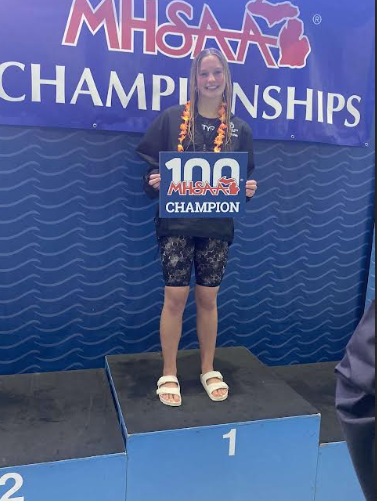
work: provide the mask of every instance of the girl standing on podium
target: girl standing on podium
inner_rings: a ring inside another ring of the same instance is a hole
[[[197,331],[200,345],[202,372],[200,379],[209,397],[214,401],[225,401],[230,391],[221,373],[215,371],[214,363],[218,324],[217,296],[227,264],[230,245],[234,237],[233,218],[218,218],[162,219],[157,216],[155,220],[165,284],[165,294],[160,326],[161,341],[164,364],[163,375],[158,382],[158,396],[163,404],[176,407],[182,404],[179,382],[177,378],[177,356],[182,330],[182,319],[189,293],[192,267],[194,263],[196,279],[195,296],[197,308]],[[254,170],[253,136],[249,125],[231,114],[232,90],[231,76],[228,62],[221,52],[215,49],[205,49],[193,61],[191,72],[190,102],[185,106],[176,106],[168,109],[150,126],[137,150],[138,154],[151,165],[144,177],[144,189],[150,198],[158,198],[161,179],[159,172],[159,152],[164,151],[191,152],[249,152],[249,157],[246,195],[249,200],[254,196],[257,189],[257,182],[249,179]]]

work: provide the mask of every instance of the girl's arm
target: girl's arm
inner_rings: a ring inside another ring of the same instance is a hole
[[[143,178],[143,186],[145,192],[149,198],[158,198],[160,191],[149,184],[151,174],[159,174],[159,155],[161,151],[167,151],[168,147],[168,117],[166,112],[162,113],[148,129],[136,150],[136,151],[141,158],[149,164],[149,166]]]

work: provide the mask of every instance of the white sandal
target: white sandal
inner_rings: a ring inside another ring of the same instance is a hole
[[[158,388],[157,392],[156,392],[159,397],[160,401],[165,405],[173,407],[180,407],[182,404],[181,391],[179,382],[176,376],[164,376],[159,379],[157,384]],[[181,397],[179,402],[172,402],[162,398],[162,395],[172,395]],[[176,388],[167,388],[163,386],[169,383],[173,383],[179,386]]]
[[[224,401],[228,398],[229,394],[229,386],[224,382],[224,379],[221,373],[216,371],[215,371],[200,375],[201,382],[209,397],[212,401],[216,402],[220,402]],[[228,390],[228,393],[226,395],[219,397],[214,397],[213,392],[221,389]],[[208,385],[207,382],[211,379],[220,379],[222,383],[213,383]]]

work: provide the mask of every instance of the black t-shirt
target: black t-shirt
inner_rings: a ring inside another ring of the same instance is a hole
[[[149,128],[137,149],[137,153],[150,165],[144,177],[144,190],[150,198],[158,198],[160,192],[149,185],[149,175],[159,171],[159,152],[164,151],[177,151],[178,141],[184,106],[174,106],[163,112]],[[232,242],[234,237],[234,224],[232,218],[174,218],[170,219],[160,218],[157,213],[156,222],[157,236],[177,236],[181,235],[193,237],[213,238]],[[249,180],[254,170],[254,153],[252,132],[248,124],[234,115],[231,120],[232,136],[231,142],[223,147],[223,151],[249,152],[248,173]],[[188,137],[184,143],[185,151],[192,151],[211,152],[214,148],[214,143],[220,123],[220,119],[209,119],[196,115],[195,139],[194,144]]]

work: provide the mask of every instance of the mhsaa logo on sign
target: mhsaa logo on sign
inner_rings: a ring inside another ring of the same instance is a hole
[[[168,152],[160,154],[160,170],[162,179],[160,190],[160,217],[235,217],[244,213],[246,176],[248,159],[248,153],[203,153],[199,158],[197,153],[186,153],[180,154]]]

